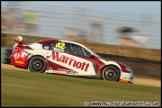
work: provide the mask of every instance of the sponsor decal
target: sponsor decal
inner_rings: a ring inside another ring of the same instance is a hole
[[[15,61],[15,63],[21,64],[25,64],[24,63],[23,61]]]
[[[74,75],[78,76],[80,74],[77,72],[75,72]]]
[[[53,57],[51,58],[55,61],[64,63],[75,68],[80,69],[84,71],[87,71],[89,67],[89,63],[78,61],[78,60],[71,57],[68,57],[64,55],[60,55],[60,53],[58,52],[52,51],[52,55],[48,56],[45,56],[48,58]]]
[[[17,51],[16,53],[13,54],[15,55],[13,55],[16,60],[20,57],[20,55]]]
[[[53,70],[53,73],[62,74],[68,74],[70,72],[59,70]]]
[[[79,75],[78,72],[76,72],[72,70],[53,70],[53,73],[61,74],[70,75]]]
[[[120,79],[120,82],[130,82],[128,80]]]

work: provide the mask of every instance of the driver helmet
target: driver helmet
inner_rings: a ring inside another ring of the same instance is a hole
[[[15,37],[14,36],[13,42],[14,40],[14,43],[22,44],[23,40],[23,37],[19,36]]]

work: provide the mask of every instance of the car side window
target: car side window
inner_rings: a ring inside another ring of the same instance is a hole
[[[79,46],[74,44],[70,44],[72,45],[69,45],[70,54],[72,54],[80,56],[85,56],[83,50],[81,49],[83,48]]]
[[[54,43],[49,43],[43,44],[42,48],[46,50],[53,50],[56,44],[56,42],[52,42]]]
[[[85,49],[78,45],[70,43],[65,43],[65,47],[64,52],[67,53],[76,55],[81,56],[85,56],[90,57],[91,55],[91,53]],[[42,46],[43,49],[48,50],[54,50],[55,46],[56,48],[56,43],[58,42],[54,42],[50,43],[47,43]]]
[[[56,45],[56,41],[55,43],[51,43],[49,47],[49,50],[54,50],[54,49]]]
[[[91,53],[85,49],[78,45],[71,43],[65,42],[65,46],[66,45],[64,50],[64,54],[65,53],[81,56],[85,56],[90,57],[91,55]]]
[[[66,53],[72,54],[71,53],[72,49],[71,48],[71,44],[69,43],[65,43],[66,45],[64,51]]]
[[[84,55],[88,57],[92,56],[91,55],[91,53],[85,49],[83,48]]]
[[[48,50],[49,50],[49,44],[51,43],[46,43],[48,44],[43,44],[42,47],[43,49]]]

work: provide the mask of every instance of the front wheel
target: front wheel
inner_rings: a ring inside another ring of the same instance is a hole
[[[117,81],[119,80],[120,76],[120,72],[118,68],[114,66],[108,66],[104,68],[102,72],[102,77],[104,80]]]
[[[32,72],[38,72],[43,73],[46,69],[46,63],[44,59],[45,58],[43,58],[39,56],[36,56],[32,58],[31,59],[29,62],[29,70]]]

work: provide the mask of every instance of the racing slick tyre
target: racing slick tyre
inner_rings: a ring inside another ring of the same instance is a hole
[[[120,72],[118,68],[114,66],[108,66],[104,68],[102,72],[102,77],[104,80],[117,81],[119,80],[120,76]]]
[[[29,70],[32,72],[38,72],[43,73],[46,69],[46,63],[44,59],[45,58],[43,58],[39,56],[36,56],[32,58],[31,59],[29,62]]]

